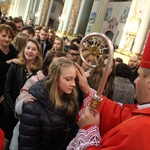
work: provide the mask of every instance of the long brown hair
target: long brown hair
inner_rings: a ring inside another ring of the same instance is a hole
[[[88,84],[89,82],[90,87],[96,90],[97,90],[99,84],[102,76],[103,74],[103,64],[105,59],[108,59],[108,55],[104,54],[103,56],[102,54],[102,59],[99,59],[99,63],[100,65],[94,68],[93,67],[90,73],[90,75],[88,79]],[[114,89],[114,85],[115,71],[114,66],[115,68],[115,62],[113,59],[112,71],[109,75],[106,83],[104,88],[103,95],[107,96],[108,98],[113,100]]]
[[[66,109],[66,113],[70,115],[77,113],[78,110],[77,93],[75,89],[75,87],[73,90],[71,94],[64,94],[63,97],[60,96],[58,91],[59,81],[60,76],[63,69],[67,68],[69,66],[75,66],[73,62],[70,59],[63,57],[60,58],[54,61],[50,67],[49,72],[48,78],[47,85],[49,88],[49,94],[51,102],[54,103],[56,109]]]
[[[60,37],[56,37],[54,41],[54,44],[56,40],[60,41],[61,45],[61,49],[59,50],[55,50],[54,45],[53,46],[51,50],[54,51],[64,52],[63,51],[63,45],[64,47],[63,43],[63,39]]]
[[[16,49],[18,52],[21,52],[22,50],[25,46],[26,42],[29,37],[28,35],[21,32],[19,33],[18,33],[14,39],[13,38],[12,44]]]
[[[56,34],[54,30],[52,29],[50,29],[49,32],[50,33],[54,34],[53,35],[51,40],[53,40],[49,42],[54,42],[55,38],[56,38]],[[49,35],[48,36],[49,38]]]
[[[64,53],[60,52],[56,52],[50,51],[50,52],[46,57],[44,60],[42,70],[43,74],[46,76],[48,75],[48,71],[50,70],[48,70],[50,65],[55,57],[66,57],[66,56]]]
[[[41,52],[41,47],[37,40],[36,40],[32,38],[28,38],[25,45],[23,49],[18,55],[19,65],[26,65],[27,61],[26,63],[26,59],[24,55],[24,50],[28,42],[32,42],[33,43],[37,46],[38,52],[39,52],[37,57],[36,58],[34,62],[30,67],[31,71],[37,71],[41,69],[42,69],[43,61],[42,55]]]

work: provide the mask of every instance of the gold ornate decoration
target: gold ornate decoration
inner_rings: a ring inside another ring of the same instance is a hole
[[[140,19],[133,16],[134,17],[129,18],[128,26],[127,27],[127,32],[126,30],[127,34],[136,36],[140,25]]]
[[[3,5],[8,6],[11,2],[11,0],[1,0],[0,3],[0,5]]]
[[[33,18],[33,11],[35,0],[31,0],[30,3],[28,13],[28,15],[27,20],[29,18]]]
[[[42,12],[42,16],[40,24],[40,26],[44,26],[45,24],[48,11],[50,3],[51,0],[46,0],[44,4],[43,11]]]
[[[74,0],[71,13],[71,16],[69,20],[70,20],[68,26],[67,34],[72,35],[76,24],[76,22],[80,8],[81,4],[81,0]]]
[[[13,0],[2,0],[4,1],[0,1],[0,5],[2,13],[2,14],[6,14],[4,15],[8,14],[10,8],[11,2]]]

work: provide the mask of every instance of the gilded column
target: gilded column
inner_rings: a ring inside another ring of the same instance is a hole
[[[49,8],[50,2],[52,0],[46,0],[44,4],[43,11],[42,10],[42,15],[40,23],[40,26],[45,26],[47,16]]]
[[[10,16],[17,16],[17,12],[16,14],[17,11],[15,10],[18,10],[19,0],[13,0],[10,8],[9,15]]]
[[[82,0],[74,0],[72,8],[71,15],[69,21],[68,28],[67,29],[67,33],[65,34],[72,35],[73,35],[75,26],[76,24],[76,22],[78,15],[80,9],[81,3]]]
[[[52,7],[52,5],[54,0],[50,0],[48,12],[45,24],[45,26],[49,26],[48,25],[49,20]]]
[[[15,4],[15,0],[12,0],[11,3],[8,16],[11,16],[13,13],[13,11],[16,5]]]
[[[76,23],[76,25],[74,31],[74,35],[78,34],[77,31],[78,33],[79,24],[80,26],[80,21],[82,13],[85,13],[83,11],[85,4],[87,1],[88,0],[82,0],[81,6],[78,16]]]
[[[65,5],[66,3],[66,7],[63,9],[63,13],[61,17],[62,21],[62,33],[66,33],[68,25],[70,19],[71,9],[72,11],[73,1],[75,0],[66,0]]]
[[[30,0],[29,7],[26,20],[27,22],[28,18],[33,18],[33,11],[35,0]]]
[[[76,22],[73,35],[75,36],[80,33],[81,34],[85,34],[86,27],[88,22],[90,13],[91,13],[91,9],[93,5],[93,1],[95,0],[82,0],[78,16]]]
[[[56,32],[61,33],[63,27],[64,21],[66,22],[68,20],[66,14],[67,8],[70,8],[68,7],[67,7],[69,2],[67,1],[69,0],[66,0],[64,4],[63,10],[61,15],[59,19],[59,22],[58,31]],[[64,20],[64,18],[65,18],[65,19]]]
[[[41,0],[41,2],[40,0],[38,6],[38,10],[35,14],[35,19],[36,17],[35,21],[35,24],[40,25],[40,22],[42,17],[43,11],[45,0]]]

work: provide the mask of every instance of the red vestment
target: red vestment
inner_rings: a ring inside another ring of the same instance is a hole
[[[86,150],[104,150],[102,149],[109,150],[150,150],[150,140],[149,135],[150,137],[150,107],[141,109],[142,110],[134,109],[130,109],[126,107],[118,105],[117,103],[110,100],[103,96],[103,100],[101,105],[99,109],[101,121],[100,119],[100,126],[99,131],[100,129],[101,140],[99,146],[91,146],[92,144],[88,146],[88,143],[85,147]],[[79,113],[79,117],[81,116],[84,111],[84,108],[89,105],[91,97],[92,97],[93,93],[90,95],[84,101],[83,108],[81,109]],[[94,125],[89,125],[89,127],[86,126],[84,129],[87,130],[92,126]],[[94,142],[98,144],[95,139],[95,141]],[[94,139],[94,135],[92,135],[93,137],[92,138]]]
[[[3,150],[3,146],[4,138],[4,133],[0,128],[0,150]]]

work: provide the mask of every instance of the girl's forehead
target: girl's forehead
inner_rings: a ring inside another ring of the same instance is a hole
[[[69,66],[71,67],[66,67],[61,70],[61,75],[60,76],[68,77],[75,78],[76,76],[76,74],[77,68],[73,66]]]
[[[30,44],[35,45],[37,45],[31,41],[29,41],[28,40],[27,45],[32,45]]]
[[[66,72],[75,71],[77,70],[76,66],[72,65],[65,65],[67,66],[62,66],[61,68],[62,72]]]
[[[37,48],[37,46],[34,42],[30,41],[28,41],[26,45],[27,46],[32,46]]]
[[[62,42],[59,40],[55,40],[55,42],[60,43]]]

